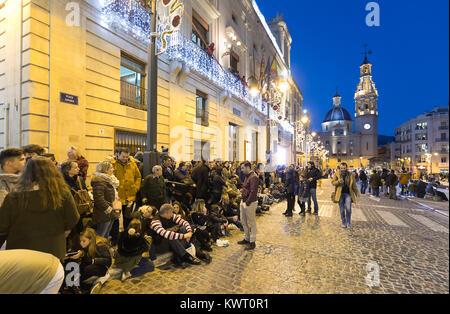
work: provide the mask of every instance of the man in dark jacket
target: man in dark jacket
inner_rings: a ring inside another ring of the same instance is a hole
[[[169,181],[175,181],[174,175],[172,167],[172,158],[167,155],[163,157],[162,164],[162,175],[164,178],[165,179]]]
[[[162,175],[162,170],[161,166],[155,166],[152,170],[152,174],[146,177],[143,183],[141,190],[141,194],[143,203],[147,203],[148,205],[156,207],[159,210],[164,203],[166,203],[166,186],[164,178]]]
[[[392,199],[396,200],[398,199],[396,193],[396,186],[397,186],[399,181],[397,175],[395,174],[395,170],[391,170],[391,172],[387,177],[385,181],[386,186],[389,187],[389,198]]]
[[[287,167],[286,175],[286,179],[287,201],[287,208],[285,212],[282,214],[287,217],[291,217],[293,216],[293,212],[295,205],[295,192],[296,178],[295,173],[296,175],[295,169],[291,165],[288,169]]]
[[[370,177],[369,183],[371,187],[373,195],[374,196],[379,197],[380,190],[380,186],[382,185],[381,177],[379,173],[375,170],[374,170],[372,175]]]
[[[321,177],[321,171],[315,167],[315,166],[314,162],[310,161],[309,163],[308,161],[308,167],[306,175],[306,178],[309,183],[309,188],[310,188],[308,200],[308,213],[311,213],[311,198],[313,199],[314,205],[314,215],[318,215],[319,209],[316,193],[317,189],[317,182]]]
[[[208,200],[209,198],[208,191],[209,193],[209,186],[208,182],[210,169],[207,164],[206,162],[202,161],[201,165],[194,169],[192,176],[192,178],[197,187],[196,198],[199,199]]]
[[[365,194],[366,190],[368,186],[368,178],[364,168],[362,168],[359,175],[359,178],[361,182],[361,194]]]
[[[242,170],[246,177],[244,182],[242,191],[241,214],[241,218],[244,229],[245,237],[243,241],[238,242],[238,244],[243,245],[248,245],[247,250],[251,250],[255,249],[256,245],[255,244],[257,231],[256,220],[256,211],[258,203],[257,197],[258,189],[259,179],[255,172],[251,170],[252,167],[250,162],[247,162],[242,165]]]

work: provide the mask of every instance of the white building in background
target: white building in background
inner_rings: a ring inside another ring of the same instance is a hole
[[[398,158],[397,162],[415,173],[448,174],[449,168],[449,107],[435,107],[434,109],[406,122],[396,129],[396,137],[395,148]]]
[[[146,99],[147,78],[148,20],[149,10],[144,1],[134,0],[131,7],[123,6],[124,0],[19,0],[7,2],[0,12],[0,148],[24,146],[31,143],[43,145],[60,160],[65,159],[67,147],[73,145],[81,148],[85,157],[91,162],[90,171],[118,146],[128,146],[133,152],[144,150],[147,126]],[[201,154],[208,159],[265,161],[267,106],[260,97],[252,98],[239,78],[260,77],[262,60],[268,70],[276,59],[276,72],[290,76],[290,48],[292,40],[282,17],[278,16],[268,24],[254,0],[183,0],[184,6],[189,18],[183,13],[181,26],[169,41],[168,50],[158,58],[158,147],[170,147],[170,154],[178,160],[200,159]],[[293,123],[301,109],[303,99],[299,88],[293,88],[298,95],[291,97],[290,92],[284,97],[278,113],[272,110],[271,147],[272,152],[285,152],[279,159],[294,162]],[[212,59],[207,53],[207,48],[212,43],[216,44]],[[291,86],[297,85],[290,79]]]

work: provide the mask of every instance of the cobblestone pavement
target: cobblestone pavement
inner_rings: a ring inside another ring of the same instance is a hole
[[[449,293],[449,218],[427,210],[406,200],[397,201],[386,199],[378,200],[368,196],[361,196],[353,210],[353,229],[341,229],[338,207],[329,198],[332,189],[330,181],[324,181],[318,196],[320,208],[319,216],[308,215],[304,218],[297,215],[289,219],[281,215],[287,203],[275,204],[266,215],[257,218],[258,231],[257,248],[249,253],[235,243],[243,238],[241,231],[235,231],[228,239],[231,245],[226,248],[214,248],[212,264],[193,266],[183,269],[157,270],[142,277],[131,279],[125,282],[112,281],[102,289],[102,293],[145,294],[149,293],[206,294],[222,293],[227,294],[280,294],[351,293]],[[377,285],[377,269],[379,281]]]

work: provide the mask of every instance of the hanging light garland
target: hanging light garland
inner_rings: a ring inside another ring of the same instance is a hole
[[[163,12],[158,17],[158,33],[171,35],[169,36],[161,36],[157,43],[158,53],[166,55],[169,59],[181,61],[186,64],[189,69],[193,70],[256,109],[264,115],[268,104],[260,97],[255,98],[250,95],[248,87],[244,85],[239,77],[228,71],[223,69],[213,58],[197,45],[183,35],[178,29],[181,23],[181,16],[182,4],[181,0],[158,0],[158,12]],[[112,30],[119,30],[128,34],[135,39],[148,45],[149,41],[151,21],[151,11],[146,8],[137,0],[104,0],[104,5],[102,11],[102,18],[104,23]],[[275,97],[280,100],[274,107],[270,108],[270,116],[272,120],[276,120],[279,125],[287,132],[294,134],[294,127],[287,121],[283,119],[280,105],[282,96],[281,93],[275,91]]]

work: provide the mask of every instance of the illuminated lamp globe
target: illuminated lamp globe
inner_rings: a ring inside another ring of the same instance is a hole
[[[257,80],[252,76],[249,80],[249,85],[248,83],[250,93],[253,98],[257,97],[260,93],[260,92]]]

